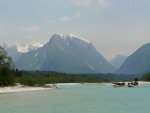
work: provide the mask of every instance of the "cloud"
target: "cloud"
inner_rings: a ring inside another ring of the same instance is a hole
[[[68,16],[64,16],[59,19],[61,22],[65,22],[70,21],[70,18]]]
[[[22,29],[23,31],[32,32],[36,32],[40,31],[40,27],[37,25],[31,25],[33,26],[23,27]]]

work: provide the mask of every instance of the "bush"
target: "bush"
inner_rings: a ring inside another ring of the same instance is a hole
[[[142,80],[146,81],[150,81],[150,73],[149,73],[145,75],[144,75],[142,79]]]

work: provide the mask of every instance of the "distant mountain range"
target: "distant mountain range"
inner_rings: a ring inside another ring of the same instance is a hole
[[[2,44],[2,46],[8,53],[8,55],[12,57],[14,61],[17,61],[22,53],[24,53],[34,50],[36,50],[44,45],[43,43],[35,42],[30,43],[32,44],[26,45],[16,44],[12,44],[6,43]]]
[[[127,57],[128,56],[122,55],[117,55],[116,57],[110,60],[109,59],[109,63],[117,69],[119,69],[122,64],[123,64]]]
[[[150,43],[148,43],[144,45],[137,50],[127,58],[123,64],[116,72],[118,74],[142,74],[150,72]]]
[[[54,34],[47,43],[43,44],[38,42],[32,42],[32,43],[28,45],[14,44],[10,44],[6,43],[2,44],[2,47],[4,47],[8,53],[13,59],[15,62],[16,68],[23,70],[48,70],[67,73],[111,73],[115,72],[117,74],[143,74],[149,72],[150,72],[150,43],[144,45],[128,57],[126,56],[121,55],[117,55],[114,59],[108,61],[93,47],[92,43],[87,40],[78,37],[74,35],[62,36],[63,35]]]
[[[50,38],[49,42],[44,45],[36,50],[33,50],[26,53],[22,53],[20,57],[16,62],[16,66],[18,69],[27,70],[49,70],[66,73],[113,73],[116,69],[108,63],[106,59],[93,47],[92,43],[82,38],[80,38],[74,35],[72,35],[64,36],[55,34]]]

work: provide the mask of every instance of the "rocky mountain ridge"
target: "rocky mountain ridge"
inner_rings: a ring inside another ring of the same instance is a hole
[[[150,43],[148,43],[142,46],[138,49],[126,59],[122,66],[115,72],[118,74],[144,74],[150,72]]]

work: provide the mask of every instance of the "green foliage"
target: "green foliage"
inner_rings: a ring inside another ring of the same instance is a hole
[[[150,81],[150,73],[145,74],[142,78],[142,80],[146,81]]]
[[[22,71],[22,76],[20,77],[16,77],[16,82],[18,82],[24,85],[33,86],[38,86],[36,85],[43,86],[44,84],[57,83],[80,83],[84,82],[93,83],[99,83],[101,82],[101,78],[97,77],[87,76],[82,75],[66,74],[53,72],[37,71]]]
[[[13,85],[14,81],[15,81],[14,77],[14,73],[13,69],[14,67],[13,63],[12,58],[8,56],[6,51],[0,46],[0,86],[4,86]]]
[[[129,81],[130,79],[132,80],[138,76],[136,75],[116,75],[108,73],[109,74],[69,74],[61,73],[50,71],[22,71],[16,70],[16,82],[20,83],[24,85],[33,86],[38,86],[36,85],[43,86],[44,84],[57,83],[85,83],[83,82],[92,83],[108,82],[121,81]],[[17,74],[18,73],[22,76],[17,76]]]

